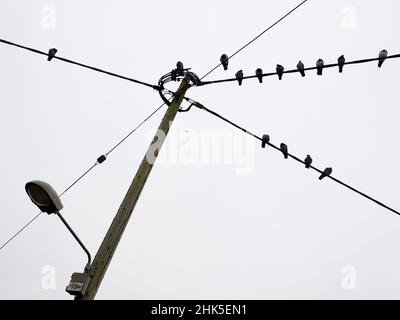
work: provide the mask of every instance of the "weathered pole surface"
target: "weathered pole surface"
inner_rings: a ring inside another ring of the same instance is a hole
[[[84,296],[76,297],[76,299],[83,300],[90,300],[94,299],[115,251],[126,227],[136,204],[154,164],[163,143],[169,131],[169,129],[178,111],[189,84],[188,80],[184,78],[175,96],[167,110],[151,143],[127,192],[127,193],[120,206],[117,213],[112,222],[89,269],[90,281]]]

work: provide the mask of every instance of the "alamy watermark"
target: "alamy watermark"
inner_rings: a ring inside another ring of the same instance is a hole
[[[54,266],[50,265],[46,265],[42,267],[41,272],[42,276],[41,281],[41,285],[42,289],[47,290],[55,290],[56,288],[56,269]]]
[[[56,29],[56,24],[57,20],[56,15],[56,9],[54,5],[45,5],[41,10],[42,17],[41,21],[41,25],[44,30],[52,30]]]
[[[342,13],[341,26],[344,29],[350,30],[354,30],[358,28],[357,14],[356,7],[353,5],[346,5],[342,8],[341,15]]]
[[[254,141],[244,133],[226,129],[222,130],[218,129],[200,129],[198,130],[171,130],[166,141],[162,147],[162,151],[158,157],[160,146],[165,138],[165,133],[161,130],[158,131],[146,156],[148,162],[153,163],[157,157],[157,165],[181,165],[185,166],[192,165],[203,165],[207,166],[214,165],[232,166],[236,175],[248,175],[254,173],[256,147]]]
[[[341,287],[345,290],[355,290],[356,288],[356,269],[354,266],[350,265],[346,265],[342,267],[342,272]]]

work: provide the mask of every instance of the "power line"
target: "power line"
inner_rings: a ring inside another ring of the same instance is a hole
[[[152,88],[157,90],[161,89],[158,86],[149,84],[135,79],[126,77],[94,67],[87,65],[68,59],[60,57],[55,55],[55,53],[50,57],[50,51],[48,53],[32,48],[24,46],[2,39],[0,39],[0,42],[26,50],[42,55],[49,57],[51,59],[57,59],[62,61],[80,66],[86,68],[113,76],[136,83],[144,85]],[[105,154],[99,157],[95,163],[61,193],[60,197],[64,195],[67,192],[89,173],[99,164],[105,161],[107,156],[112,152],[126,140],[132,134],[166,104],[164,103],[155,110],[144,120],[136,127],[124,137],[113,147]],[[301,6],[309,0],[305,0],[298,5],[262,32],[231,55],[229,58],[231,58],[237,54],[248,46],[255,41],[265,33],[287,17]],[[203,79],[211,73],[221,65],[220,63],[219,65],[215,67],[200,79]]]
[[[0,39],[0,42],[36,53],[42,55],[47,56],[49,61],[52,59],[56,59],[73,64],[112,76],[150,87],[156,90],[161,90],[158,86],[149,84],[135,79],[126,77],[94,67],[87,65],[68,59],[57,56],[55,54],[57,50],[51,49],[46,53],[36,49],[20,45],[6,40]],[[136,127],[124,137],[105,154],[100,156],[95,163],[61,193],[60,198],[73,187],[95,168],[99,164],[100,164],[106,160],[107,156],[117,148],[158,111],[166,104],[165,102],[157,108],[144,120]],[[269,27],[234,53],[229,57],[230,59],[252,43],[277,24],[288,16],[302,5],[309,0],[305,0]],[[19,234],[41,214],[39,213],[35,218],[30,221],[22,228],[1,247],[0,250],[3,248]],[[200,79],[203,79],[210,74],[222,64],[219,64]],[[51,50],[55,50],[52,54]],[[172,95],[168,100],[172,99]]]
[[[260,141],[265,145],[267,145],[280,152],[282,152],[282,149],[276,146],[269,141],[269,136],[267,140],[262,138],[242,127],[223,116],[210,109],[206,107],[200,103],[189,98],[185,97],[185,101],[186,100],[196,107],[209,113],[240,130]],[[335,182],[366,198],[369,200],[374,202],[380,206],[400,216],[400,212],[399,212],[376,199],[366,194],[342,181],[329,174],[324,176],[329,178]],[[296,156],[291,154],[287,152],[286,155],[296,161],[304,165],[307,163]],[[307,167],[317,172],[322,175],[326,173],[326,172],[315,167],[310,164],[309,163]]]
[[[82,179],[91,171],[95,168],[94,167],[98,165],[99,163],[97,160],[95,164],[94,164],[88,169],[78,178],[63,191],[59,196],[60,197],[61,197],[66,193]]]
[[[60,198],[64,195],[80,181],[94,169],[98,165],[104,162],[110,154],[114,151],[124,142],[136,131],[158,112],[166,103],[164,103],[159,106],[152,112],[142,121],[133,129],[119,141],[107,152],[99,157],[94,164],[90,167],[81,175],[68,186],[59,196]],[[39,217],[42,212],[41,212],[28,222],[3,244],[0,248],[0,251],[15,238],[27,227],[34,221]],[[166,100],[170,100],[174,97],[172,96]]]
[[[114,151],[126,140],[136,131],[158,112],[165,104],[164,102],[163,104],[158,107],[152,112],[142,121],[133,129],[126,135],[113,146],[109,151],[102,155],[98,157],[97,161],[87,170],[78,178],[70,185],[60,194],[60,198],[62,196],[74,186],[82,179],[88,174],[98,165],[104,162],[110,154]]]
[[[98,165],[104,162],[110,154],[114,151],[124,142],[137,130],[143,125],[161,109],[167,102],[164,102],[159,106],[152,112],[148,116],[126,135],[120,140],[107,152],[99,157],[98,158],[95,163],[91,166],[82,174],[67,187],[59,196],[60,198],[64,195],[80,181],[86,176]],[[1,250],[20,234],[26,228],[34,221],[39,217],[42,212],[41,212],[32,219],[21,228],[0,247],[0,251]],[[8,44],[37,53],[43,55],[48,56],[48,54],[44,52],[31,48],[26,47],[4,40],[0,39],[0,42]],[[130,80],[133,82],[139,82],[136,80],[109,73],[104,71],[104,73],[110,74],[125,79]],[[63,61],[74,63],[80,65],[80,64],[73,62],[70,60],[58,57],[52,57],[57,58]],[[89,68],[98,71],[103,72],[103,70],[83,65],[81,65]],[[151,86],[155,89],[159,90],[159,86]],[[170,100],[174,97],[172,96],[166,100]]]
[[[125,136],[115,145],[104,155],[108,156],[110,154],[117,148],[128,138],[138,129],[146,122],[156,113],[166,104],[164,103],[158,107],[151,113],[137,126],[132,130]]]
[[[3,244],[0,248],[1,251],[8,243],[9,243],[15,238],[26,228],[42,214],[42,212],[40,212],[33,218],[28,222],[17,232]]]
[[[158,89],[158,86],[154,85],[144,82],[128,77],[124,76],[111,72],[95,67],[84,64],[65,58],[58,56],[50,56],[50,53],[48,53],[32,48],[20,45],[0,38],[0,42],[9,45],[17,47],[26,50],[42,55],[49,57],[51,59],[56,59],[62,61],[82,67],[98,72],[122,79],[135,83],[150,87],[156,90]]]
[[[230,56],[227,58],[230,59],[236,55],[248,46],[259,38],[268,31],[295,11],[308,1],[309,0],[305,0],[299,4],[294,8],[267,28],[258,35],[243,46]],[[219,63],[218,65],[213,68],[203,76],[200,80],[204,79],[207,76],[217,69],[223,63]]]
[[[337,63],[327,64],[322,67],[322,69],[332,68],[334,67],[338,67],[341,65],[347,65],[360,64],[378,61],[380,60],[379,56],[378,58],[372,58],[357,60],[346,62],[342,64]],[[227,82],[238,81],[238,79],[236,78],[230,78],[226,79],[222,79],[218,80],[201,82],[200,86],[206,85]],[[271,72],[269,73],[264,73],[261,75],[262,77],[266,77],[278,75],[278,72]],[[283,71],[282,74],[293,73],[297,73],[301,72],[297,69],[293,69],[291,70]],[[386,57],[386,59],[391,59],[400,58],[400,54],[394,54],[396,55],[391,55]],[[251,75],[253,76],[245,76],[241,79],[244,80],[255,78],[258,78],[259,76],[255,75]],[[304,71],[309,71],[316,70],[319,68],[316,66],[314,67],[310,67],[304,68]]]
[[[100,156],[95,163],[89,168],[78,178],[63,191],[58,197],[62,197],[66,193],[80,181],[88,174],[98,165],[102,163],[106,160],[107,156],[111,154],[114,151],[129,137],[137,130],[143,125],[163,107],[164,103],[158,107],[133,129],[126,135],[117,143],[105,154]],[[41,212],[28,222],[11,237],[0,247],[0,251],[1,250],[22,232],[26,228],[39,217],[42,212]]]
[[[93,70],[102,73],[119,78],[150,87],[156,90],[161,90],[158,86],[149,84],[132,78],[130,78],[81,63],[68,59],[56,56],[57,49],[50,49],[48,53],[46,53],[36,49],[20,45],[0,38],[0,42],[26,50],[48,57],[48,61],[55,59],[59,60]],[[61,193],[60,198],[73,187],[95,168],[99,164],[105,161],[108,155],[112,153],[117,148],[158,111],[166,104],[166,100],[162,105],[157,108],[136,127],[125,136],[105,154],[100,156],[95,163]],[[276,22],[233,54],[232,54],[230,58],[234,56],[260,37],[266,32],[281,21],[306,2],[308,1],[305,0]],[[0,251],[17,236],[38,217],[42,213],[40,213],[32,219],[4,244],[0,247]],[[200,79],[203,79],[219,67],[219,64]],[[172,95],[168,100],[172,99]]]

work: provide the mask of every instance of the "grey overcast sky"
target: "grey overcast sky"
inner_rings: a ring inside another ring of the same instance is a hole
[[[399,254],[400,217],[328,180],[319,181],[317,175],[270,149],[261,149],[258,142],[233,130],[221,121],[198,109],[179,114],[122,239],[98,293],[98,299],[311,299],[400,298]],[[59,193],[161,103],[157,91],[58,61],[47,62],[46,57],[0,44],[0,76],[1,98],[0,121],[1,171],[0,194],[0,243],[4,242],[38,211],[25,194],[24,185],[29,180],[40,179],[51,183]],[[335,176],[399,210],[400,169],[398,83],[400,60],[387,60],[380,70],[375,63],[346,66],[342,75],[335,69],[326,69],[322,78],[310,71],[304,79],[298,74],[287,74],[281,82],[276,77],[266,78],[261,86],[255,78],[242,84],[229,83],[190,89],[188,95],[260,135],[268,132],[273,143],[285,142],[293,154],[303,157],[310,153],[317,167],[332,166]],[[297,0],[224,1],[82,1],[0,0],[0,29],[2,38],[45,51],[54,46],[61,56],[153,83],[173,68],[179,59],[200,77],[217,64],[222,53],[232,53],[301,1]],[[400,27],[398,1],[346,0],[309,1],[304,6],[231,60],[228,71],[216,70],[207,80],[231,77],[240,69],[248,76],[259,66],[266,72],[274,70],[277,63],[293,69],[300,59],[308,66],[314,66],[318,57],[331,64],[343,53],[348,60],[375,57],[384,47],[391,54],[400,53],[397,31]],[[0,299],[71,299],[64,290],[73,272],[81,272],[85,264],[85,255],[57,217],[43,214],[24,232],[0,252]],[[163,114],[163,109],[63,198],[63,214],[94,255],[131,181]]]

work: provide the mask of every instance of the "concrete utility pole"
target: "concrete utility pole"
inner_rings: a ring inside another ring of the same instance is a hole
[[[185,77],[182,82],[176,94],[164,116],[160,124],[157,132],[147,151],[120,207],[110,226],[104,239],[91,265],[85,273],[73,273],[70,284],[67,288],[68,293],[77,295],[76,300],[93,300],[96,294],[127,224],[154,164],[163,143],[169,131],[170,126],[174,119],[182,102],[184,96],[189,86],[189,82]]]

